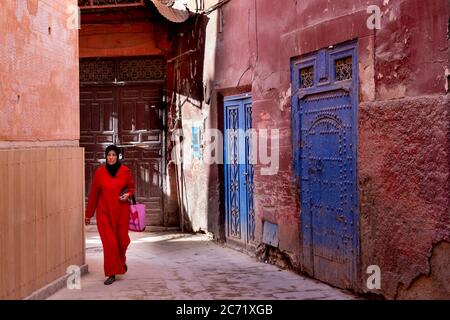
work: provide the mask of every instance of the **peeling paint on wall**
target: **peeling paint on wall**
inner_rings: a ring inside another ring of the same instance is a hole
[[[429,273],[418,275],[408,286],[400,284],[396,298],[399,299],[404,299],[413,300],[424,299],[447,300],[449,296],[450,292],[450,242],[442,241],[437,244],[433,245],[429,259]]]
[[[448,94],[449,90],[450,76],[450,70],[447,68],[446,67],[444,74],[446,80],[447,78],[447,81],[445,81],[445,90]]]

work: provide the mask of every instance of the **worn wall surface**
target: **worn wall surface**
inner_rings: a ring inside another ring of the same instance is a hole
[[[213,177],[216,171],[213,167],[205,164],[207,158],[203,152],[200,158],[193,158],[191,153],[192,127],[201,127],[203,131],[209,120],[209,105],[203,100],[208,98],[204,91],[203,73],[210,67],[204,62],[205,48],[205,31],[210,28],[209,17],[198,15],[192,17],[183,23],[172,26],[171,32],[174,40],[174,49],[168,57],[167,63],[169,81],[167,90],[168,112],[167,126],[168,130],[168,149],[171,161],[176,164],[180,214],[180,224],[183,230],[204,231],[217,225],[218,221],[212,220],[210,213],[218,212],[218,201],[208,201],[213,198],[218,185]]]
[[[358,172],[361,230],[361,286],[354,290],[365,291],[367,265],[379,264],[382,274],[382,288],[372,292],[390,298],[403,298],[417,296],[421,286],[427,289],[422,297],[450,296],[441,279],[446,279],[448,274],[441,266],[448,250],[449,230],[449,191],[448,63],[448,50],[447,29],[449,8],[447,0],[431,1],[408,0],[346,1],[313,0],[277,2],[270,0],[249,1],[235,0],[229,2],[208,16],[204,78],[205,92],[210,94],[211,99],[204,111],[195,111],[198,121],[206,117],[207,126],[220,128],[222,119],[221,97],[251,90],[253,102],[253,127],[259,129],[280,129],[279,169],[276,175],[262,175],[262,164],[255,166],[255,200],[258,240],[262,239],[262,222],[266,220],[278,224],[279,248],[301,270],[302,256],[300,241],[300,212],[297,182],[292,168],[291,117],[290,59],[323,48],[354,39],[358,40],[359,72]],[[368,5],[378,5],[381,10],[381,30],[374,30],[367,28]],[[220,189],[220,167],[210,167],[209,189]],[[199,198],[190,198],[192,202],[208,200],[212,209],[223,199],[219,191]],[[212,217],[219,222],[219,227],[209,227],[220,238],[222,217],[219,209]],[[200,168],[191,181],[192,186],[204,182],[204,170]],[[437,294],[431,294],[434,285]],[[207,50],[214,50],[214,55]]]
[[[402,288],[403,296],[407,296],[406,291],[420,275],[428,276],[431,272],[435,273],[431,261],[434,247],[442,241],[450,241],[449,192],[449,146],[448,142],[449,104],[448,98],[444,96],[425,96],[420,97],[361,104],[360,113],[359,181],[360,189],[361,235],[362,245],[361,250],[363,266],[374,265],[380,266],[382,273],[381,283],[382,291],[390,297],[396,297],[398,287]],[[437,276],[449,280],[450,272],[442,267]],[[433,283],[437,294],[448,280]],[[437,258],[436,264],[440,263],[439,259],[446,259],[444,254]],[[449,250],[444,245],[442,250]]]
[[[223,175],[223,137],[221,133],[217,137],[207,136],[205,132],[211,129],[223,129],[223,96],[251,91],[251,82],[252,74],[249,64],[253,64],[254,40],[254,21],[250,13],[251,3],[244,1],[234,1],[230,6],[226,5],[226,10],[232,10],[232,14],[226,16],[215,11],[202,18],[191,18],[184,29],[191,32],[179,32],[180,38],[177,48],[179,56],[197,48],[202,54],[189,54],[174,60],[173,64],[176,99],[175,104],[179,106],[177,126],[184,137],[182,145],[183,166],[178,168],[181,185],[181,193],[184,227],[195,231],[206,230],[214,234],[217,239],[224,240],[223,192],[220,182]],[[192,131],[193,126],[202,128],[202,150],[200,158],[194,158],[191,153]],[[213,0],[204,2],[207,9],[219,1]],[[200,90],[191,87],[198,79],[201,83]],[[191,9],[195,9],[195,3],[191,2]]]
[[[134,21],[118,23],[90,23],[91,21],[83,19],[80,31],[80,58],[91,57],[109,57],[132,56],[157,55],[164,55],[168,49],[170,44],[167,39],[167,30],[162,25],[155,23]]]
[[[84,169],[83,149],[79,148],[78,40],[76,0],[59,1],[41,0],[13,0],[2,3],[0,11],[0,111],[0,173],[2,183],[0,187],[0,256],[0,299],[19,299],[65,275],[69,265],[84,265],[83,189]]]
[[[22,299],[60,277],[66,275],[67,268],[71,266],[81,266],[85,264],[83,199],[84,181],[84,152],[82,148],[56,148],[52,147],[14,150],[0,150],[0,176],[2,183],[0,190],[0,266],[0,299]]]
[[[375,102],[360,103],[359,154],[359,168],[361,231],[361,249],[362,269],[374,263],[380,266],[382,273],[381,293],[389,298],[450,298],[450,291],[444,279],[449,279],[449,271],[440,266],[450,254],[447,244],[450,238],[449,196],[450,192],[449,177],[449,130],[448,71],[449,57],[447,31],[449,6],[447,1],[390,1],[383,9],[382,28],[376,34],[374,53]]]
[[[63,140],[70,144],[79,139],[79,125],[78,110],[78,32],[72,20],[72,14],[68,13],[70,5],[76,5],[76,0],[62,1],[13,0],[0,7],[0,44],[0,73],[3,75],[0,80],[0,141],[42,141]]]

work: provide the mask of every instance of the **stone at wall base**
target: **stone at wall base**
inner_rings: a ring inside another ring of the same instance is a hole
[[[57,279],[45,286],[37,290],[28,296],[23,299],[24,300],[44,300],[54,294],[58,291],[63,288],[67,286],[67,280],[70,275],[71,274],[67,274]],[[89,265],[85,264],[81,266],[80,265],[81,276],[82,276],[88,273],[88,266]]]

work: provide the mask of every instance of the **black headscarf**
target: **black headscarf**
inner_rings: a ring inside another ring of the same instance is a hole
[[[106,168],[112,177],[115,177],[118,171],[121,166],[121,164],[119,160],[119,154],[121,153],[120,149],[116,146],[115,145],[111,145],[107,147],[105,151],[105,158],[107,158],[107,156],[110,151],[114,151],[116,153],[117,157],[117,162],[113,165],[108,164],[108,162],[106,162]]]

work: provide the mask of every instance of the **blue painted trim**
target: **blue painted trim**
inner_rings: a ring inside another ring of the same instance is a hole
[[[227,130],[229,121],[228,113],[228,109],[226,105],[224,105],[224,179],[225,207],[225,232],[227,239],[230,235],[229,234],[229,221],[228,223],[229,215],[229,200],[230,202],[229,195],[228,191],[229,189],[229,185],[228,181],[229,181],[228,173],[229,169],[228,146],[228,138],[226,135]]]
[[[250,100],[252,96],[251,93],[246,93],[242,94],[229,96],[224,97],[224,102],[230,101],[239,100],[250,98]]]

